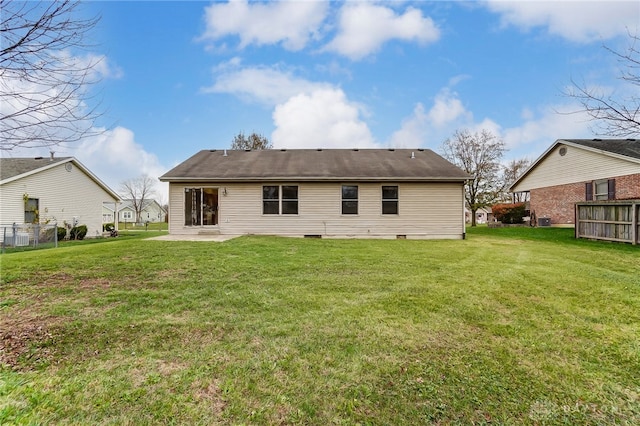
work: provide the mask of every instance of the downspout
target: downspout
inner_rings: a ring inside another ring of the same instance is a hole
[[[119,231],[118,226],[119,221],[118,206],[118,200],[114,201],[114,226],[116,231]]]
[[[462,205],[462,230],[463,228],[462,239],[465,240],[466,238],[466,231],[465,210],[465,186],[466,182],[462,182],[464,183],[461,185]]]

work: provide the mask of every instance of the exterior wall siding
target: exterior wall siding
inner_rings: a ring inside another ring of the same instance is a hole
[[[169,197],[169,232],[175,234],[195,234],[211,229],[216,229],[222,234],[247,234],[292,236],[315,235],[337,238],[347,238],[351,237],[394,238],[398,235],[404,235],[408,238],[462,238],[464,234],[463,196],[461,183],[399,183],[399,215],[382,215],[381,183],[326,182],[308,183],[283,182],[279,185],[298,185],[298,215],[262,215],[262,183],[252,183],[170,184]],[[220,187],[219,206],[219,224],[214,227],[184,227],[184,190],[191,187]],[[359,209],[357,215],[341,215],[341,188],[342,184],[357,184],[359,188]],[[226,188],[226,195],[222,195],[222,188]],[[395,185],[395,183],[384,183],[384,185]]]
[[[142,221],[157,222],[164,222],[165,218],[165,214],[161,207],[156,203],[158,202],[154,202],[142,210]]]
[[[640,164],[578,148],[561,144],[557,145],[539,164],[512,189],[514,192],[529,191],[542,188],[609,178],[613,176],[622,176],[640,173]],[[566,147],[566,154],[562,156],[559,151],[562,147]]]
[[[102,234],[102,210],[103,202],[107,201],[114,202],[113,197],[97,184],[79,168],[74,166],[70,171],[65,171],[64,162],[60,165],[0,186],[0,223],[4,225],[15,223],[24,223],[24,194],[39,200],[39,215],[40,223],[52,223],[57,222],[58,226],[64,226],[64,222],[72,223],[74,217],[78,217],[78,224],[84,224],[88,227],[87,237],[94,237]]]
[[[586,201],[585,183],[594,181],[590,179],[580,182],[553,186],[542,188],[532,189],[530,193],[530,207],[532,212],[539,218],[551,218],[551,225],[574,225],[575,219],[575,203]],[[624,176],[605,176],[606,179],[615,179],[616,185],[616,200],[640,198],[640,173]]]

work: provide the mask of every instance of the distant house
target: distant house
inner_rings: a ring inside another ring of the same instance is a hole
[[[494,217],[492,213],[491,207],[483,207],[477,209],[476,214],[476,224],[483,224],[495,221]],[[472,223],[472,214],[471,210],[467,207],[465,207],[465,223]]]
[[[204,233],[277,235],[344,238],[349,237],[462,239],[465,234],[463,185],[470,176],[429,149],[354,149],[282,150],[255,151],[202,150],[159,178],[169,184],[169,232],[173,234],[195,234]]]
[[[155,200],[146,200],[141,212],[141,217],[137,218],[135,210],[133,206],[133,200],[129,200],[125,199],[116,206],[114,203],[104,203],[103,208],[103,223],[111,223],[115,221],[116,211],[117,206],[117,214],[119,222],[137,223],[154,222],[164,222],[166,218],[166,210]]]
[[[60,226],[86,225],[88,229],[87,238],[102,234],[102,206],[104,202],[115,202],[120,200],[118,195],[76,159],[71,157],[51,158],[0,158],[0,225],[32,223],[56,223]]]
[[[640,198],[640,140],[632,139],[611,139],[607,140],[595,139],[558,139],[526,170],[524,174],[511,185],[510,192],[529,192],[531,215],[537,217],[540,224],[563,225],[575,225],[575,203],[596,200],[618,200]]]

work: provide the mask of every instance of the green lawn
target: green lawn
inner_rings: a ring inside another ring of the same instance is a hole
[[[66,245],[56,249],[4,254],[0,258],[0,424],[391,424],[640,424],[640,247],[575,240],[568,229],[476,229],[469,230],[466,241],[342,240],[245,237],[223,243],[150,241],[140,238],[106,239],[101,243]]]
[[[128,222],[119,222],[118,227],[119,231],[135,230],[162,231],[168,231],[168,223],[164,222],[149,222],[146,224],[139,224]]]

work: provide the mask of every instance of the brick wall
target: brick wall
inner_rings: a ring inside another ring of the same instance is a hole
[[[530,190],[530,207],[532,212],[535,212],[536,218],[551,218],[551,225],[570,224],[574,224],[575,220],[574,204],[577,202],[585,201],[585,182],[570,184],[534,189]],[[640,174],[614,177],[616,184],[616,199],[640,199]]]
[[[616,199],[640,199],[640,173],[638,174],[616,177]]]

